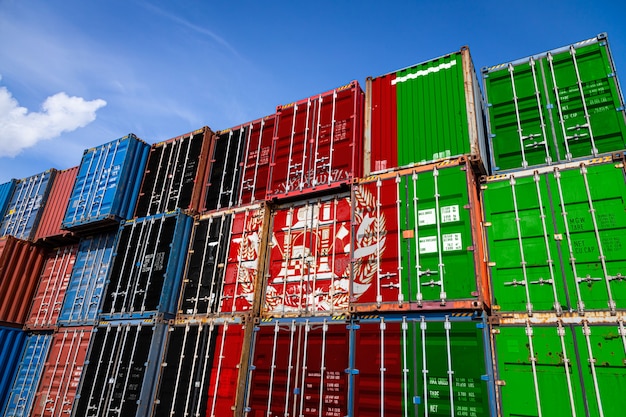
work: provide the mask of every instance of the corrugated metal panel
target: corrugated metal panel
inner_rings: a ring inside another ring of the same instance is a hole
[[[38,286],[34,296],[29,315],[25,324],[25,328],[31,330],[54,329],[58,324],[58,319],[64,300],[68,284],[70,280],[78,249],[78,245],[71,245],[51,250],[46,256],[43,271],[40,276]]]
[[[193,416],[232,416],[236,403],[237,389],[240,375],[246,376],[241,363],[242,354],[245,344],[245,325],[227,321],[222,323],[216,322],[201,324],[178,324],[170,327],[163,360],[160,367],[159,386],[154,402],[154,408],[149,415],[156,417]]]
[[[202,216],[195,221],[177,315],[178,318],[208,317],[235,314],[258,314],[260,299],[259,293],[263,274],[259,274],[259,269],[263,270],[264,251],[266,247],[268,212],[264,205],[257,204],[240,208]]]
[[[467,158],[463,157],[456,160],[374,175],[358,181],[353,188],[353,260],[350,295],[351,311],[483,309],[490,306],[491,298],[483,236],[481,228],[483,216],[479,193],[479,184]]]
[[[612,162],[610,157],[579,163],[489,177],[483,187],[483,197],[494,300],[501,310],[531,313],[545,311],[560,313],[567,311],[609,310],[626,309],[626,235],[626,180],[622,161]]]
[[[189,240],[193,221],[191,217],[177,211],[172,213],[162,214],[127,222],[120,227],[116,251],[113,258],[113,262],[107,285],[106,294],[100,319],[113,320],[124,318],[150,318],[160,314],[171,317],[175,314]]]
[[[368,131],[366,135],[372,144],[366,145],[372,153],[368,155],[371,164],[367,172],[379,171],[416,163],[429,163],[442,159],[467,155],[488,165],[484,107],[481,90],[468,48],[464,47],[459,51],[388,74],[368,79]]]
[[[493,335],[496,362],[500,412],[502,416],[538,415],[581,416],[619,416],[623,414],[626,403],[623,393],[626,388],[626,333],[623,320],[608,316],[605,324],[589,324],[585,319],[578,323],[570,323],[566,318],[547,325],[533,323],[529,320],[515,325],[494,326]]]
[[[0,226],[0,236],[10,235],[20,239],[29,240],[33,238],[37,229],[42,212],[48,198],[49,192],[57,172],[56,170],[52,169],[44,172],[18,181]]]
[[[104,289],[112,262],[112,258],[116,240],[116,233],[107,233],[81,239],[71,277],[67,287],[65,299],[58,320],[59,325],[68,326],[95,325],[104,297]]]
[[[351,273],[351,229],[352,211],[350,195],[345,193],[334,196],[288,204],[273,209],[270,233],[271,248],[269,252],[262,315],[279,317],[286,315],[329,315],[347,311],[349,307],[349,284]]]
[[[73,405],[86,357],[88,348],[92,333],[92,327],[74,327],[59,329],[53,336],[49,354],[43,365],[43,370],[39,387],[36,393],[31,415],[33,417],[60,417],[70,415]]]
[[[135,210],[134,216],[139,218],[171,211],[178,208],[190,214],[198,212],[201,206],[201,200],[208,169],[209,150],[214,134],[208,126],[151,146]]]
[[[4,218],[5,212],[8,206],[12,196],[18,180],[12,179],[11,181],[1,184],[0,185],[0,219]]]
[[[248,123],[246,123],[247,133],[246,145],[243,158],[240,190],[239,205],[250,204],[265,200],[270,166],[270,155],[272,146],[276,117],[276,113]]]
[[[25,332],[20,329],[0,326],[0,346],[3,346],[0,350],[0,404],[6,404],[8,394],[15,376],[16,369],[23,351],[27,336]]]
[[[12,386],[9,392],[3,416],[9,417],[29,417],[43,368],[44,361],[47,356],[52,338],[52,334],[30,334],[27,338],[26,345],[20,360]]]
[[[44,262],[44,250],[32,244],[32,243],[9,236],[0,238],[0,323],[9,324],[24,325]]]
[[[310,416],[339,417],[349,415],[347,411],[349,386],[349,377],[345,370],[350,369],[349,332],[345,322],[333,322],[330,318],[318,319],[284,319],[265,322],[255,328],[251,350],[251,359],[247,381],[248,392],[244,404],[246,416],[251,417],[287,415],[292,416]]]
[[[87,232],[102,227],[113,227],[121,220],[132,218],[150,146],[131,134],[98,147],[85,150],[76,180],[62,224],[63,228],[75,231]]]
[[[167,328],[166,324],[147,321],[134,320],[129,321],[103,322],[94,330],[88,356],[72,416],[90,417],[95,416],[102,417],[114,415],[125,416],[146,416],[152,405],[151,399],[154,398],[154,384],[152,383],[158,375]]]
[[[595,156],[626,149],[626,111],[605,33],[594,38],[529,57],[483,69],[483,73],[488,104],[490,143],[494,172],[505,172]]]
[[[349,416],[495,416],[495,401],[488,327],[483,316],[450,312],[438,316],[417,314],[401,316],[361,317],[358,326],[354,326],[354,335],[351,347],[354,361],[348,369],[354,380]]]
[[[34,239],[36,241],[52,245],[66,244],[77,239],[69,232],[61,229],[61,224],[67,208],[69,199],[75,182],[78,171],[78,167],[74,167],[66,170],[58,171],[51,188],[49,197],[44,208]]]
[[[364,94],[356,80],[349,84],[327,92],[290,104],[277,107],[274,138],[271,152],[267,199],[300,198],[311,193],[323,192],[349,185],[353,179],[362,176],[362,168]]]

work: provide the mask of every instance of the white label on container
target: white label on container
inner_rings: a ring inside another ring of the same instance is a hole
[[[423,237],[419,239],[419,248],[420,254],[435,253],[437,252],[437,237],[435,236],[429,236],[427,237]]]
[[[436,213],[435,209],[425,209],[427,210],[422,210],[418,211],[418,222],[419,226],[424,226],[429,225],[436,224]]]
[[[441,208],[441,223],[455,222],[460,220],[460,214],[459,205],[453,205],[451,206],[445,206]]]
[[[462,249],[462,238],[461,233],[454,233],[452,234],[444,234],[442,237],[443,247],[443,251],[453,251]]]

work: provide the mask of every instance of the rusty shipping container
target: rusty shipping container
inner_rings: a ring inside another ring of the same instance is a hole
[[[58,325],[58,320],[63,304],[68,284],[70,280],[78,249],[78,244],[58,248],[48,251],[45,257],[44,265],[30,309],[30,311],[24,327],[29,330],[50,330],[55,329]]]
[[[240,315],[249,314],[258,315],[263,274],[269,216],[269,211],[262,203],[200,216],[195,220],[177,314],[177,318],[212,317],[226,315]]]
[[[78,241],[77,239],[70,231],[60,229],[65,214],[78,171],[78,167],[68,169],[59,171],[58,172],[52,184],[49,196],[47,200],[36,232],[33,241],[44,244],[58,246]]]
[[[307,194],[325,192],[348,186],[354,178],[362,177],[363,128],[364,94],[356,80],[345,86],[289,104],[277,107],[274,138],[271,151],[267,199],[305,198]]]
[[[367,79],[365,143],[365,171],[369,173],[415,164],[430,163],[443,159],[465,155],[487,166],[488,162],[484,105],[480,87],[468,47],[463,47],[458,51],[387,74]]]
[[[358,181],[353,188],[353,263],[350,290],[350,307],[352,311],[386,311],[480,309],[490,308],[491,296],[482,229],[482,208],[479,196],[479,181],[467,156],[455,160],[420,166],[371,176]]]
[[[278,317],[296,315],[333,315],[347,312],[349,308],[349,295],[351,272],[351,233],[352,207],[349,192],[335,195],[285,204],[272,209],[271,218],[267,268],[263,293],[262,315],[266,317]]]
[[[92,333],[92,326],[80,327],[60,328],[52,337],[49,353],[42,363],[43,367],[40,384],[35,394],[30,417],[62,417],[70,415],[85,362],[87,352]]]
[[[276,117],[276,113],[245,124],[246,132],[246,143],[242,163],[241,182],[239,196],[239,205],[252,204],[266,200],[267,187],[270,165],[270,155],[272,146]]]
[[[41,272],[44,262],[44,250],[28,241],[17,239],[11,236],[0,237],[0,323],[7,325],[24,325]]]
[[[49,195],[51,187],[58,170],[52,169],[17,181],[16,185],[11,197],[0,225],[0,236],[10,235],[25,240],[31,240],[34,238],[41,216]]]
[[[211,141],[214,134],[210,128],[206,126],[192,132],[155,144],[151,146],[134,213],[134,217],[140,218],[172,211],[178,208],[192,215],[196,213],[201,206],[201,198],[209,166],[208,160]]]

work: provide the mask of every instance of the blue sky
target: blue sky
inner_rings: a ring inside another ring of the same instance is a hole
[[[365,77],[385,74],[469,46],[476,68],[499,64],[593,37],[600,32],[607,32],[622,85],[626,82],[626,1],[400,1],[233,1],[57,0],[0,0],[0,184],[14,178],[23,178],[51,168],[63,169],[78,165],[84,149],[105,143],[132,132],[150,144],[165,140],[207,125],[215,130],[228,128],[273,113],[277,105],[289,103],[357,80],[364,86]]]

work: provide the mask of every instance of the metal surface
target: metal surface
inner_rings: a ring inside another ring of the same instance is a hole
[[[258,314],[260,299],[260,288],[263,277],[263,272],[267,235],[267,225],[269,218],[269,212],[264,205],[258,204],[240,208],[202,216],[196,219],[193,229],[184,279],[176,318],[209,317],[223,315]]]
[[[112,262],[112,258],[116,240],[116,233],[107,233],[81,239],[70,279],[67,285],[66,294],[58,320],[59,326],[70,326],[95,325],[104,297],[104,288]]]
[[[626,192],[623,162],[612,162],[610,157],[579,163],[577,167],[562,168],[557,166],[535,173],[528,171],[486,178],[483,188],[483,197],[494,298],[501,311],[534,313],[548,310],[557,314],[569,311],[576,311],[582,314],[590,310],[605,310],[613,312],[626,308],[626,239],[623,232],[626,227]]]
[[[13,179],[8,182],[0,184],[0,219],[4,218],[5,213],[7,206],[8,206],[14,191],[15,187],[17,183],[17,180]]]
[[[85,150],[62,224],[62,228],[84,233],[103,227],[113,227],[121,220],[128,219],[132,217],[150,147],[134,135],[130,134],[121,138],[96,147]]]
[[[352,208],[349,194],[344,193],[338,195],[286,204],[272,209],[272,217],[270,231],[271,248],[269,249],[262,315],[280,317],[287,315],[331,315],[348,311],[349,303],[349,284],[351,273],[351,231]]]
[[[171,318],[175,314],[185,262],[186,253],[192,226],[192,218],[178,211],[125,222],[120,228],[116,249],[113,257],[111,271],[107,281],[107,288],[100,318],[106,320],[152,318],[160,314]]]
[[[44,250],[28,241],[17,239],[11,236],[0,237],[0,324],[24,325],[27,317],[32,300],[44,262]]]
[[[68,416],[71,412],[79,383],[92,333],[93,326],[81,327],[62,328],[53,334],[48,356],[43,365],[41,380],[35,398],[30,417],[59,417]]]
[[[626,111],[605,33],[594,38],[529,57],[483,69],[489,116],[490,144],[494,172],[505,172],[535,166],[546,165],[618,151],[626,148]]]
[[[36,232],[45,205],[49,195],[50,189],[57,173],[55,169],[52,169],[17,181],[14,191],[6,209],[4,216],[0,225],[0,236],[10,235],[25,240],[32,240]]]
[[[242,165],[239,205],[250,204],[265,200],[270,166],[270,156],[272,145],[275,125],[276,115],[273,114],[265,117],[245,124],[247,131],[247,136]]]
[[[416,163],[428,163],[447,158],[469,155],[487,165],[488,160],[482,95],[468,47],[464,47],[459,51],[381,76],[368,78],[368,106],[366,110],[369,130],[365,136],[372,142],[365,147],[371,152],[366,156],[370,161],[367,172],[380,171]]]
[[[58,319],[64,300],[68,284],[70,280],[78,249],[78,245],[72,245],[55,249],[48,252],[45,258],[45,262],[43,268],[33,299],[28,317],[25,324],[25,328],[29,330],[35,330],[54,329],[58,324]]]
[[[467,158],[374,175],[358,181],[353,188],[353,237],[352,276],[350,288],[350,311],[398,311],[470,309],[481,309],[490,307],[491,298],[482,227],[482,212],[477,179]]]
[[[146,416],[152,405],[151,400],[154,396],[154,384],[152,383],[158,375],[167,328],[166,324],[151,321],[132,320],[127,321],[103,322],[94,330],[75,405],[72,411],[73,417],[112,416]]]
[[[0,326],[0,346],[3,346],[0,350],[0,404],[4,407],[15,376],[17,366],[22,355],[26,340],[27,334],[22,329]]]
[[[351,184],[352,179],[360,177],[362,173],[362,156],[364,95],[358,83],[354,81],[349,84],[327,92],[290,104],[277,107],[275,132],[271,151],[267,199],[300,198],[314,192],[322,192]]]
[[[173,138],[169,140],[157,143],[151,146],[137,202],[133,216],[140,218],[167,212],[174,210],[178,208],[190,214],[196,213],[200,206],[200,201],[207,175],[210,143],[214,134],[209,127],[204,127],[193,132]]]
[[[77,240],[72,233],[61,229],[61,225],[67,208],[69,199],[78,173],[78,167],[74,167],[66,170],[58,171],[52,184],[49,196],[43,209],[42,215],[36,232],[34,238],[36,242],[49,245],[59,245],[71,243]]]
[[[47,357],[52,338],[52,334],[41,334],[35,333],[28,335],[25,347],[16,371],[12,386],[9,392],[3,415],[9,417],[27,417],[31,416],[31,411],[36,392],[42,372],[44,363]]]

